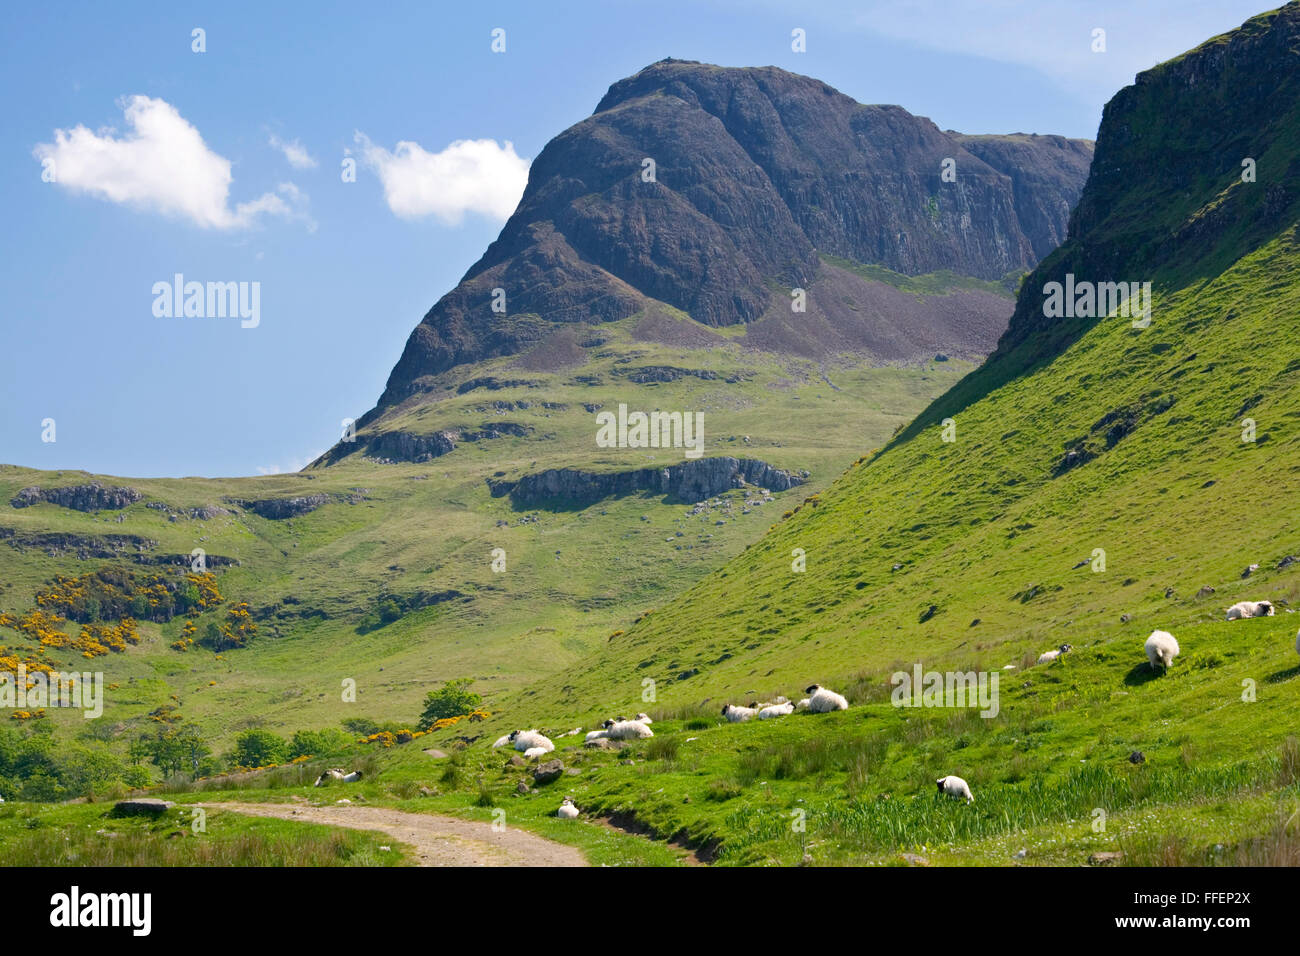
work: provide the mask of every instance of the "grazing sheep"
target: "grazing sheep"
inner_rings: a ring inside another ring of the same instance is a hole
[[[758,719],[768,719],[792,714],[794,710],[794,704],[787,701],[785,702],[766,706],[760,709],[757,715]]]
[[[936,780],[938,792],[955,799],[965,799],[968,805],[974,798],[966,781],[960,777],[949,775]]]
[[[646,725],[652,725],[653,721],[646,713],[638,713],[633,719]]]
[[[758,709],[754,707],[745,707],[728,704],[723,707],[721,713],[729,722],[744,722],[749,720],[756,716]]]
[[[1147,639],[1144,646],[1146,655],[1153,670],[1158,664],[1167,670],[1176,656],[1181,652],[1177,641],[1172,634],[1156,629]]]
[[[804,711],[809,710],[811,703],[810,698],[803,698],[796,704],[795,709],[798,711]]]
[[[492,745],[492,749],[495,749],[512,744],[514,736],[513,732],[512,734],[508,734],[501,737]]]
[[[1241,601],[1226,609],[1226,620],[1230,621],[1255,617],[1274,616],[1275,609],[1272,603],[1266,600],[1257,602],[1249,601]]]
[[[619,720],[607,720],[604,725],[607,738],[614,740],[622,740],[654,737],[653,731],[647,726],[639,721]]]
[[[544,747],[531,747],[523,752],[525,759],[540,758],[549,752],[549,749]]]
[[[845,697],[839,694],[824,688],[814,683],[805,689],[805,693],[809,693],[809,710],[814,713],[824,713],[836,710],[847,710],[849,705]]]
[[[1073,646],[1067,643],[1061,645],[1059,648],[1045,652],[1038,657],[1037,664],[1042,665],[1053,661],[1063,654],[1070,652]]]
[[[580,811],[573,803],[571,798],[566,797],[557,811],[557,816],[566,819],[574,819],[578,817]]]
[[[554,744],[546,737],[534,729],[525,731],[515,731],[510,736],[516,751],[524,752],[533,748],[540,748],[547,752],[554,750]]]

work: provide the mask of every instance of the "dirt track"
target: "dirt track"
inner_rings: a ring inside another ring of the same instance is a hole
[[[515,828],[495,831],[490,824],[449,817],[375,807],[337,806],[313,807],[303,804],[242,803],[203,803],[208,809],[380,832],[414,848],[416,861],[421,866],[588,866],[580,851]]]

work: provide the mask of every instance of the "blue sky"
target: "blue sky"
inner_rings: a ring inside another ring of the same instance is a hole
[[[731,65],[774,65],[817,77],[865,103],[894,103],[962,132],[1035,132],[1094,137],[1104,101],[1139,72],[1267,8],[1234,0],[1118,3],[1017,0],[825,2],[562,2],[548,3],[301,4],[64,4],[11,6],[0,39],[0,79],[10,92],[2,138],[0,285],[4,303],[0,462],[130,476],[241,475],[294,470],[335,441],[342,421],[372,407],[412,327],[482,254],[517,198],[527,164],[553,135],[589,114],[610,84],[665,56]],[[260,323],[247,329],[237,319],[156,317],[153,287],[178,273],[190,281],[259,282]],[[343,182],[340,165],[349,154],[357,163],[356,182]],[[790,50],[794,28],[806,30],[807,52]],[[1106,52],[1091,51],[1093,29],[1106,30]],[[493,29],[505,29],[505,53],[491,51]],[[192,51],[194,28],[203,29],[206,52]],[[41,441],[46,418],[55,420],[55,442]],[[54,182],[43,181],[44,159],[53,161]]]

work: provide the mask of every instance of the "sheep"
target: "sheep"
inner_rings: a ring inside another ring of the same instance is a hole
[[[341,769],[335,768],[331,768],[322,773],[317,779],[314,786],[320,787],[336,781],[349,783],[354,782],[360,779],[362,775],[361,771],[354,771],[350,773],[346,773]]]
[[[796,711],[805,711],[809,710],[811,703],[810,698],[802,698],[795,706]]]
[[[1300,631],[1298,631],[1296,639],[1296,648],[1297,654],[1300,654]]]
[[[812,684],[804,690],[809,694],[809,710],[814,713],[824,713],[836,710],[847,710],[849,705],[845,697],[839,694],[824,688],[817,684]]]
[[[638,721],[622,720],[607,720],[604,725],[607,738],[614,740],[622,740],[653,737],[653,731],[644,724]]]
[[[949,775],[936,780],[938,792],[955,799],[965,799],[967,804],[972,803],[974,799],[967,782],[963,779],[954,775]]]
[[[768,719],[792,714],[794,710],[794,704],[787,701],[783,703],[770,705],[760,709],[757,715],[758,719]]]
[[[721,713],[729,722],[745,722],[755,717],[758,712],[758,708],[751,706],[740,706],[728,704],[723,707]]]
[[[594,731],[588,732],[585,737],[584,743],[589,743],[593,741],[607,738],[608,734],[606,730],[603,729]]]
[[[1274,616],[1275,609],[1272,603],[1266,600],[1257,602],[1249,601],[1241,601],[1226,609],[1226,620],[1230,621],[1255,617]]]
[[[539,758],[549,752],[548,748],[542,747],[531,747],[523,752],[526,759]]]
[[[547,752],[554,751],[554,744],[546,737],[535,730],[515,731],[510,735],[515,750],[523,752],[533,748],[540,748]]]
[[[492,745],[492,749],[495,749],[512,744],[514,736],[514,734],[508,734],[501,737]]]
[[[569,797],[565,797],[561,805],[557,811],[557,816],[566,819],[574,819],[578,817],[580,812]]]
[[[1037,661],[1039,665],[1049,663],[1055,660],[1060,656],[1072,650],[1072,645],[1067,643],[1061,645],[1058,649],[1050,650],[1040,655]]]
[[[646,713],[638,713],[633,719],[648,726],[654,722]]]
[[[1171,664],[1174,658],[1181,652],[1177,641],[1172,634],[1160,630],[1156,630],[1147,639],[1144,648],[1153,671],[1159,663],[1166,671]]]

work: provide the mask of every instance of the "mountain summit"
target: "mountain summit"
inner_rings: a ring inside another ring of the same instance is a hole
[[[793,288],[814,289],[819,279],[833,290],[807,325],[770,330],[749,344],[807,354],[855,350],[885,361],[916,359],[936,348],[931,321],[900,321],[860,303],[843,308],[843,262],[875,265],[909,277],[941,270],[990,281],[1025,272],[1062,241],[1092,156],[1091,142],[1039,135],[968,136],[946,130],[897,106],[864,106],[817,80],[773,68],[731,68],[667,59],[612,85],[592,116],[560,134],[535,158],[521,203],[483,256],[415,328],[376,408],[363,422],[427,387],[426,379],[463,364],[534,350],[560,330],[612,322],[665,307],[692,319],[702,330],[757,323],[787,312]],[[990,350],[1004,320],[964,322],[947,315],[937,344],[979,355]]]

